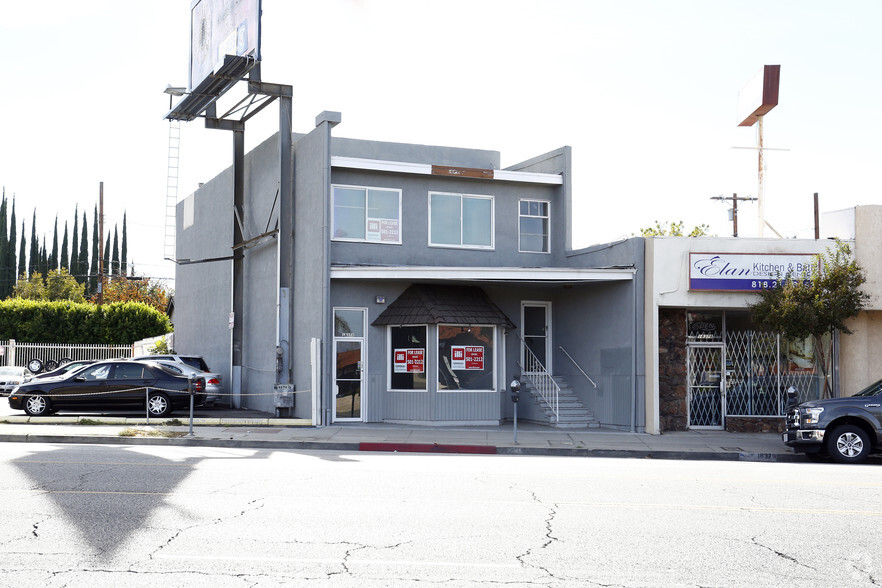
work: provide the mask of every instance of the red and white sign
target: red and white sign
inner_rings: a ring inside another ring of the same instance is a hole
[[[424,349],[420,348],[414,348],[410,349],[394,349],[394,373],[423,373],[425,370],[424,353]]]
[[[451,368],[454,370],[484,370],[484,346],[451,346]]]
[[[367,223],[367,233],[366,237],[368,241],[396,242],[400,242],[400,238],[399,223],[397,219],[382,219],[368,218]]]

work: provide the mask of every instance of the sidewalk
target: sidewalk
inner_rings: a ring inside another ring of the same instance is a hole
[[[805,458],[784,445],[779,435],[772,433],[731,433],[723,431],[687,431],[653,435],[605,429],[560,429],[528,423],[518,423],[516,443],[512,422],[497,426],[455,427],[428,427],[382,424],[359,424],[312,427],[309,421],[296,419],[279,419],[253,411],[224,410],[209,418],[203,416],[194,419],[192,437],[188,436],[189,420],[176,415],[181,424],[169,424],[167,419],[151,419],[149,426],[144,418],[109,417],[101,415],[30,418],[26,416],[0,416],[0,442],[136,444],[301,450],[366,451],[533,455],[781,462],[805,462]],[[119,435],[137,432],[138,436]]]

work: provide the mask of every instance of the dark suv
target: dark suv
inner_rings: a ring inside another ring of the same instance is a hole
[[[850,397],[817,400],[805,402],[788,409],[786,417],[786,430],[782,436],[785,444],[812,460],[828,457],[839,463],[859,463],[865,461],[870,453],[882,452],[882,379]]]

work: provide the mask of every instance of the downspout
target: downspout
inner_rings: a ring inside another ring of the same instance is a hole
[[[632,359],[631,357],[632,395],[631,428],[629,429],[632,433],[636,431],[636,414],[638,407],[637,365],[637,347],[638,335],[637,330],[638,326],[637,315],[638,310],[637,281],[637,271],[635,267],[635,271],[632,275],[632,300],[633,304],[632,323]]]
[[[333,364],[332,351],[331,327],[333,320],[331,308],[330,278],[331,248],[330,240],[331,170],[331,129],[341,122],[341,112],[324,111],[316,117],[315,122],[316,127],[324,125],[323,183],[323,196],[324,200],[322,226],[323,253],[324,259],[322,266],[322,327],[323,355],[324,359],[322,376],[323,386],[322,403],[328,404],[322,407],[323,424],[329,425],[332,393],[331,368]]]

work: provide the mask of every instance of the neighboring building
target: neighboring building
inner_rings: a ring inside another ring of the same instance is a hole
[[[233,171],[225,171],[178,205],[177,259],[191,261],[178,266],[176,278],[176,351],[200,354],[233,385],[233,404],[266,411],[275,410],[276,352],[289,354],[296,401],[293,414],[320,424],[347,422],[382,422],[432,424],[498,424],[513,415],[508,382],[528,371],[525,383],[546,396],[545,402],[523,393],[518,418],[569,426],[599,425],[643,431],[642,372],[642,240],[631,240],[614,246],[572,251],[571,155],[568,146],[501,170],[499,153],[493,151],[331,138],[334,117],[319,116],[313,133],[294,136],[294,284],[289,300],[279,302],[278,241],[271,230],[278,225],[279,139],[273,136],[246,156],[245,166],[243,311],[235,318],[244,328],[240,366],[233,365],[230,334]],[[290,314],[292,342],[277,340],[278,312]]]

